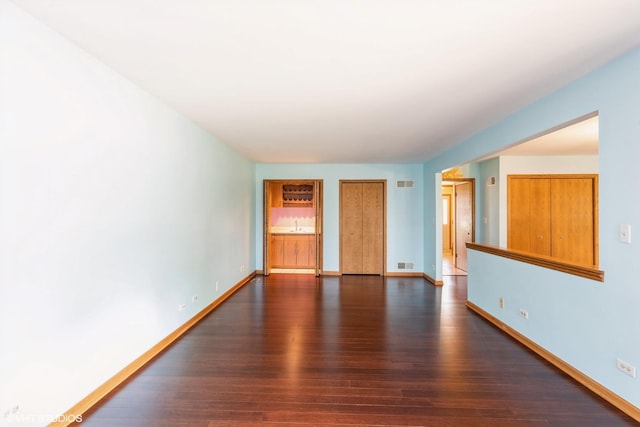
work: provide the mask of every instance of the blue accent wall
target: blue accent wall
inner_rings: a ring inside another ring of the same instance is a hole
[[[637,230],[640,225],[640,200],[634,184],[638,179],[636,168],[640,160],[640,49],[635,49],[487,129],[473,136],[424,165],[425,241],[424,266],[438,263],[437,229],[432,225],[432,218],[437,215],[439,195],[436,184],[443,169],[467,162],[504,148],[516,142],[593,112],[598,111],[600,124],[599,179],[599,214],[600,268],[606,272],[604,283],[581,278],[474,251],[469,252],[468,299],[634,405],[640,408],[640,382],[616,369],[616,357],[640,368],[640,340],[636,337],[640,327],[640,285],[640,239],[627,244],[618,242],[619,224],[630,224]],[[495,171],[495,165],[485,165],[480,175],[484,177]],[[523,320],[518,314],[520,307],[529,311],[529,320]],[[505,309],[499,309],[498,301],[500,297],[505,298]],[[494,230],[484,234],[492,241],[496,240]]]
[[[323,270],[328,271],[339,271],[339,180],[344,179],[387,179],[387,271],[392,272],[398,271],[396,262],[413,262],[415,266],[414,272],[422,272],[422,242],[419,237],[422,233],[422,164],[256,164],[256,260],[257,270],[262,269],[262,236],[263,228],[262,224],[263,212],[262,182],[266,179],[323,179],[324,193],[323,197],[324,205],[324,235]],[[414,180],[415,188],[396,188],[396,180]]]

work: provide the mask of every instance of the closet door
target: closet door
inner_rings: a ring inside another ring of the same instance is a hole
[[[551,213],[552,257],[584,265],[597,265],[594,249],[594,229],[595,225],[594,208],[594,180],[590,178],[551,179]]]
[[[383,275],[384,271],[383,259],[384,257],[384,185],[380,182],[363,184],[363,263],[362,270],[363,274],[372,274]]]
[[[508,248],[551,257],[576,264],[598,266],[598,179],[597,175],[516,175],[508,177]]]
[[[547,256],[551,255],[550,210],[550,182],[548,178],[509,177],[508,184],[508,248]]]
[[[363,188],[362,183],[352,183],[342,182],[340,192],[340,252],[341,272],[344,274],[362,274],[363,269],[362,265],[363,259],[363,196],[362,192]]]
[[[508,248],[511,249],[531,252],[530,241],[530,235],[529,231],[530,225],[529,207],[531,202],[530,198],[529,183],[529,179],[516,179],[508,176],[508,193],[507,197],[508,209]]]
[[[552,242],[550,229],[551,227],[551,218],[549,214],[551,207],[550,184],[551,180],[546,178],[530,179],[529,184],[530,198],[531,202],[529,210],[529,218],[530,230],[529,235],[531,252],[536,254],[548,256],[551,255],[551,248]]]
[[[385,208],[384,181],[365,182],[361,181],[341,181],[340,186],[340,268],[342,274],[384,274]]]

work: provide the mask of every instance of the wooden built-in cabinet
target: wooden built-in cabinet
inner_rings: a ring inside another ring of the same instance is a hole
[[[271,184],[270,195],[270,207],[314,207],[314,185],[310,184],[304,184],[276,182]]]
[[[508,248],[551,257],[576,264],[598,266],[598,230],[597,226],[598,204],[597,190],[598,186],[597,175],[509,175],[508,180]]]
[[[315,235],[307,234],[271,234],[270,254],[271,266],[274,268],[315,268]]]
[[[274,182],[270,184],[269,198],[270,196],[269,206],[277,208],[283,207],[283,193],[282,191],[283,183],[279,182]]]
[[[323,184],[322,180],[311,180],[280,179],[276,180],[264,180],[263,185],[263,274],[268,275],[272,272],[297,274],[302,273],[310,273],[310,269],[317,276],[322,273],[322,240]]]
[[[313,207],[313,200],[314,186],[310,184],[284,184],[282,189],[283,207]]]
[[[270,246],[269,244],[270,255],[269,259],[270,259],[272,266],[284,266],[284,235],[280,234],[272,234],[270,237]]]

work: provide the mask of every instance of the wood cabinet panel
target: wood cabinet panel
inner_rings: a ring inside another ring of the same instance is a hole
[[[297,241],[296,236],[292,235],[284,235],[284,268],[295,268],[297,264]]]
[[[275,234],[271,235],[270,242],[270,258],[272,266],[277,267],[284,265],[284,236]]]
[[[273,268],[287,268],[291,269],[300,268],[314,268],[315,264],[315,235],[303,234],[271,234],[271,263]]]
[[[279,182],[273,182],[269,185],[271,186],[269,194],[270,194],[270,206],[278,208],[283,206],[283,184]]]
[[[299,268],[313,268],[315,260],[315,242],[313,236],[309,235],[299,236],[297,240],[297,254],[296,263]]]
[[[307,246],[307,255],[308,259],[307,263],[304,267],[310,268],[314,268],[315,266],[316,254],[316,244],[315,237],[314,235],[310,235],[309,237],[308,235]]]

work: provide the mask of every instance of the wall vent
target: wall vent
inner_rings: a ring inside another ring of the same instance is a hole
[[[413,188],[414,184],[414,181],[410,180],[398,180],[397,183],[397,188]]]
[[[397,269],[400,270],[413,270],[414,268],[414,263],[410,262],[398,262],[397,265]]]

